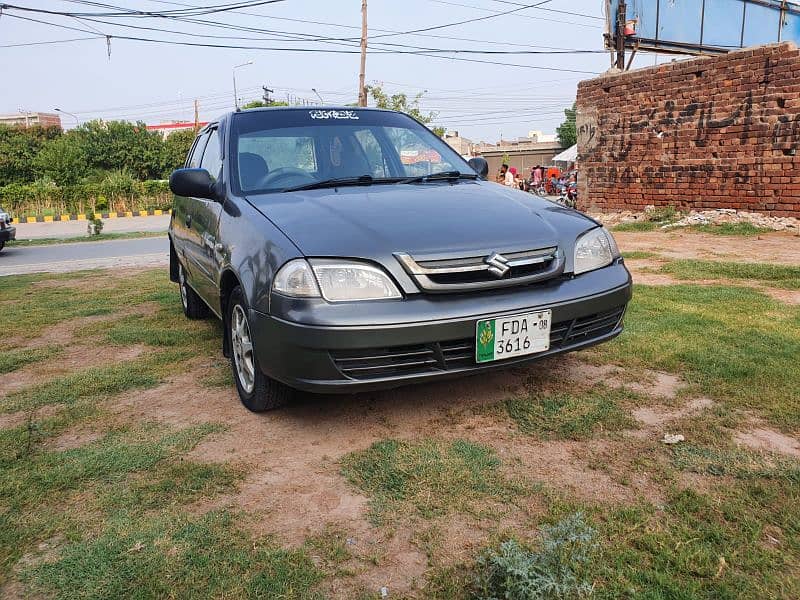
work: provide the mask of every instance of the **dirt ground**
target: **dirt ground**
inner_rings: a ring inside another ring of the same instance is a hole
[[[758,262],[791,265],[800,265],[800,236],[785,232],[778,232],[755,236],[729,236],[678,231],[665,233],[615,232],[614,237],[623,251],[643,251],[656,252],[668,258],[679,259],[726,260],[740,262]]]
[[[110,411],[120,421],[154,421],[183,426],[207,422],[224,424],[228,429],[195,447],[189,458],[243,465],[247,474],[237,492],[190,506],[189,510],[199,513],[227,506],[255,514],[255,532],[274,535],[288,545],[300,545],[307,537],[333,526],[345,531],[356,556],[381,555],[381,561],[360,568],[355,578],[368,589],[410,590],[423,579],[429,562],[408,530],[388,531],[374,527],[367,519],[367,500],[341,477],[339,459],[382,439],[463,438],[490,444],[501,457],[512,454],[521,462],[513,467],[557,490],[562,490],[594,502],[634,501],[638,498],[660,503],[663,488],[646,473],[636,471],[623,483],[615,472],[623,471],[640,445],[660,441],[670,422],[711,408],[711,399],[682,397],[683,380],[666,372],[624,373],[613,365],[593,365],[574,354],[496,373],[358,396],[305,396],[285,409],[258,415],[242,409],[233,387],[205,387],[198,382],[217,358],[200,357],[191,371],[175,374],[157,387],[116,397]],[[490,409],[502,400],[537,389],[574,383],[625,386],[648,397],[650,402],[632,412],[638,425],[615,439],[600,438],[581,441],[542,441],[520,434],[510,421],[492,417]],[[616,236],[623,251],[654,251],[670,257],[758,261],[788,264],[800,264],[800,238],[776,233],[763,239],[715,236],[675,232],[663,235],[620,233]],[[79,365],[86,366],[137,357],[143,348],[134,345],[115,356],[98,354],[89,345],[73,344],[58,364],[43,375],[53,376]],[[752,429],[737,434],[739,444],[800,457],[800,443],[754,422]],[[444,536],[453,555],[468,555],[481,541],[481,522],[452,520]],[[5,376],[1,396],[36,382],[44,373],[31,367]],[[71,448],[97,439],[99,433],[83,426],[51,441],[51,448]],[[674,284],[670,277],[640,272],[653,261],[630,261],[635,281],[651,284]],[[69,342],[66,324],[49,330],[48,342]],[[0,419],[0,427],[13,426],[18,415],[12,413]],[[791,301],[800,302],[799,293],[780,290]],[[505,517],[518,526],[525,520],[513,513]],[[521,510],[534,514],[541,507],[529,506]],[[346,589],[332,589],[333,595],[346,596]],[[42,343],[39,338],[27,341],[32,348]],[[706,485],[702,477],[696,477],[697,488]],[[607,468],[596,468],[600,458]]]

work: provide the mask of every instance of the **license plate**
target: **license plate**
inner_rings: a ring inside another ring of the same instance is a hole
[[[507,317],[503,317],[478,321],[476,329],[476,362],[480,363],[494,361],[542,352],[549,350],[551,323],[551,309]]]

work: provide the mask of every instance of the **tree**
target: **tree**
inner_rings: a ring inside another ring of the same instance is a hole
[[[577,143],[576,116],[576,103],[573,103],[572,108],[565,109],[564,111],[566,118],[564,122],[558,127],[556,131],[559,142],[563,148],[569,148]]]
[[[256,100],[249,102],[241,107],[243,110],[255,108],[268,107],[272,107],[289,106],[288,102],[280,101],[272,101],[268,104],[263,101],[259,100]]]
[[[436,119],[438,113],[430,112],[426,114],[421,112],[419,104],[423,96],[423,93],[419,93],[410,100],[406,94],[401,92],[390,96],[384,91],[380,85],[367,86],[367,92],[372,98],[376,107],[403,112],[414,118],[427,126]],[[437,136],[442,137],[445,132],[445,128],[441,127],[429,127]]]
[[[196,132],[192,129],[181,130],[176,131],[168,135],[164,141],[164,171],[163,176],[167,179],[173,170],[180,168],[184,165],[190,148],[196,136]]]
[[[48,142],[61,136],[62,132],[59,127],[42,127],[36,126],[28,128],[0,126],[0,186],[12,183],[27,183],[33,181],[36,176],[33,160],[39,152]]]
[[[60,186],[65,186],[77,184],[87,175],[89,168],[86,153],[76,134],[68,133],[45,144],[33,160],[33,166],[37,175],[51,179]]]
[[[159,178],[165,169],[164,140],[158,132],[148,131],[145,124],[141,122],[134,124],[122,121],[110,121],[106,122],[97,120],[87,123],[74,130],[81,140],[90,166],[108,171],[117,170],[126,170],[140,180]]]

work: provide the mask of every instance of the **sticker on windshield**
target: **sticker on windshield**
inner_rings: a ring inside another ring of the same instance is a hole
[[[308,112],[312,119],[341,119],[348,120],[346,119],[358,120],[359,117],[356,111],[348,110],[313,110]]]

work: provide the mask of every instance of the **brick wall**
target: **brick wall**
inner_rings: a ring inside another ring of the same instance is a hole
[[[641,210],[647,205],[670,205],[685,209],[735,208],[781,216],[800,217],[800,50],[791,42],[757,47],[717,57],[686,60],[580,82],[577,100],[580,203],[582,209],[615,210]]]

